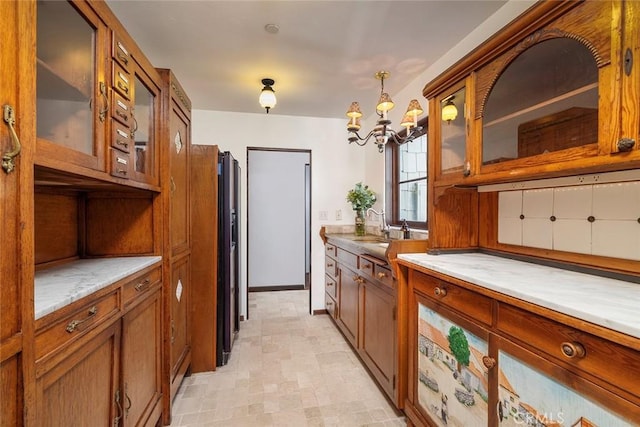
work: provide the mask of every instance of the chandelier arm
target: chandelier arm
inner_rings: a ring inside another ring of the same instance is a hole
[[[371,137],[375,131],[371,130],[364,138],[359,135],[357,131],[352,131],[350,132],[353,136],[349,138],[349,143],[354,142],[358,145],[360,146],[364,146],[368,141]]]

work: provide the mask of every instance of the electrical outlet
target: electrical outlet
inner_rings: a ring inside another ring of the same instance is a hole
[[[320,210],[322,211],[319,211],[319,220],[324,220],[324,221],[328,220],[328,211],[324,210]]]
[[[335,215],[335,219],[338,221],[342,220],[342,213],[341,209],[337,209],[339,210],[336,210]]]

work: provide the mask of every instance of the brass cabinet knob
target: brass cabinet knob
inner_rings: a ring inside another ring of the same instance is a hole
[[[443,297],[447,295],[447,290],[444,288],[436,287],[434,290],[434,294],[437,296]]]
[[[577,342],[562,342],[561,345],[561,350],[564,356],[570,359],[577,359],[582,358],[586,355],[586,351],[584,347],[581,343]]]
[[[496,365],[496,361],[494,358],[487,356],[483,356],[482,359],[482,361],[484,365],[487,369],[491,369]]]

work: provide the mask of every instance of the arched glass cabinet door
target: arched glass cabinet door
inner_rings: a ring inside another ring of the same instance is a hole
[[[592,52],[581,41],[566,37],[546,39],[531,46],[518,55],[497,78],[484,103],[482,118],[482,164],[487,165],[515,159],[541,155],[562,150],[598,143],[598,66]]]

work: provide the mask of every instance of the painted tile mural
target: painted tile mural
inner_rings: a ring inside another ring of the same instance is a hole
[[[434,421],[440,426],[487,426],[487,405],[488,376],[487,370],[482,363],[482,356],[487,354],[487,343],[474,335],[419,303],[418,334],[418,399],[421,406],[428,411]]]
[[[548,377],[500,350],[499,355],[499,405],[498,410],[501,417],[500,426],[516,426],[549,427],[561,426],[576,427],[620,427],[632,425],[570,389],[552,380]]]

